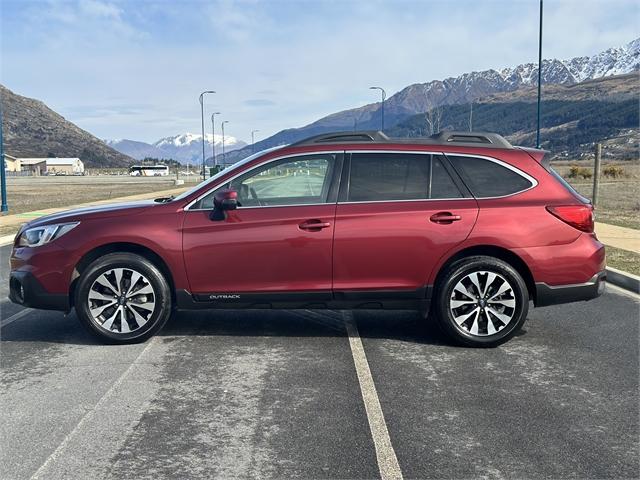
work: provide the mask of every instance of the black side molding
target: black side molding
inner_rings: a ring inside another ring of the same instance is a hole
[[[593,276],[589,281],[581,284],[551,286],[542,282],[536,284],[536,293],[535,306],[538,307],[559,304],[590,300],[598,297],[605,291],[606,271],[601,271]]]

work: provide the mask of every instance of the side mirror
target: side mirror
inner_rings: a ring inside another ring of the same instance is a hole
[[[225,220],[226,216],[225,212],[228,210],[235,210],[239,206],[238,197],[238,192],[230,189],[224,189],[214,195],[214,208],[210,216],[211,219],[217,221]]]

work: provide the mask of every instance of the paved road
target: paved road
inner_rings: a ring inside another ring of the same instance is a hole
[[[117,347],[98,345],[81,329],[74,314],[30,311],[1,328],[0,477],[8,478],[380,478],[380,464],[394,458],[403,478],[635,478],[639,477],[639,301],[614,289],[593,302],[532,310],[523,333],[499,349],[477,350],[449,346],[431,329],[424,329],[417,315],[409,312],[321,312],[303,311],[203,312],[178,314],[158,337],[143,345]],[[1,247],[0,295],[6,295],[6,247]],[[2,303],[2,320],[4,324],[21,308]],[[362,339],[366,362],[352,348]],[[377,401],[385,420],[374,417]]]

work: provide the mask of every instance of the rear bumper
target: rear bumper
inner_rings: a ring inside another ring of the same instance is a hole
[[[69,297],[65,294],[50,293],[46,291],[33,274],[29,272],[16,271],[10,273],[10,281],[9,299],[14,303],[30,308],[69,311],[70,310]]]
[[[581,301],[591,300],[601,295],[605,291],[606,271],[603,270],[592,277],[589,281],[580,284],[560,285],[551,286],[543,282],[536,283],[536,299],[535,303],[536,307]]]

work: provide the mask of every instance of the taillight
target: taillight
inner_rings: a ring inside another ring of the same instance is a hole
[[[569,225],[581,231],[589,233],[593,233],[594,229],[594,224],[593,207],[590,205],[564,205],[560,206],[547,206],[546,209],[552,214]]]

